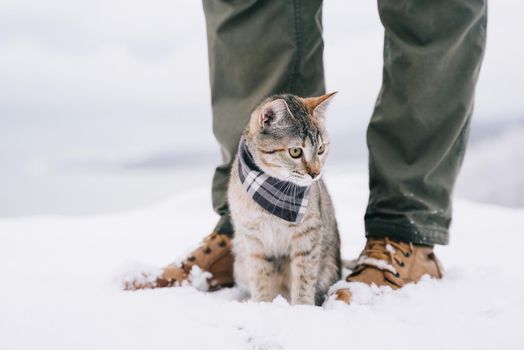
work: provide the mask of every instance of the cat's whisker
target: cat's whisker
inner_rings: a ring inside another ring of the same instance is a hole
[[[282,194],[279,198],[278,203],[283,202],[288,190],[291,185],[291,182],[287,182],[289,183],[286,183],[286,185]],[[283,206],[279,206],[281,207],[281,211],[283,211]]]
[[[275,209],[278,207],[283,197],[284,196],[285,196],[286,191],[291,183],[292,182],[285,182],[279,189],[281,193],[279,197],[278,196],[277,201],[274,205],[274,207],[271,213],[274,214]],[[283,210],[282,207],[281,210]]]
[[[296,197],[296,191],[297,185],[295,183],[291,182],[291,189],[290,187],[292,194],[292,203],[289,203],[290,209],[296,207],[296,200],[295,195]]]
[[[291,182],[288,182],[288,186],[286,187],[286,191],[285,191],[286,193],[284,197],[286,197],[288,192],[288,190],[293,188],[293,182],[289,181]],[[284,206],[281,206],[282,214],[284,211],[284,207],[286,206],[282,205]],[[289,207],[290,205],[291,204],[286,205]]]
[[[283,193],[284,193],[283,189],[288,185],[285,183],[283,183],[279,188],[280,195],[277,199],[277,202],[275,203],[271,212],[271,214],[274,214],[275,209],[277,208],[279,203],[280,203],[280,199]]]
[[[293,184],[293,206],[295,207],[297,206],[296,199],[296,195],[298,188],[299,187],[295,184]]]

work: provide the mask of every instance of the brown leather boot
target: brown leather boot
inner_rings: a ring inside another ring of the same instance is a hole
[[[393,240],[388,238],[369,238],[363,251],[361,254],[353,271],[346,279],[347,282],[360,282],[370,285],[374,284],[378,286],[389,286],[393,289],[398,289],[409,283],[415,283],[419,281],[423,275],[428,275],[434,278],[442,278],[443,274],[443,268],[433,252],[433,248],[429,246],[425,246]],[[342,288],[335,291],[335,299],[349,304],[352,296],[350,289],[346,288]]]
[[[174,263],[164,267],[162,275],[153,282],[139,282],[135,281],[125,284],[124,289],[129,290],[170,287],[180,286],[185,282],[191,284],[191,271],[193,266],[197,266],[204,272],[209,272],[211,275],[207,279],[207,290],[214,291],[224,287],[230,287],[234,285],[233,268],[233,255],[231,249],[231,238],[227,235],[215,232],[205,238],[198,248],[193,251],[181,264]]]

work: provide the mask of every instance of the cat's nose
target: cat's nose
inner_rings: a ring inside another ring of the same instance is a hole
[[[308,173],[311,177],[313,179],[317,177],[320,173],[319,171],[314,171],[310,170],[309,172],[308,170]]]

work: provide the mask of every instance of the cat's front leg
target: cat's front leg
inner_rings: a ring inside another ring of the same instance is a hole
[[[261,241],[254,235],[245,235],[246,251],[247,254],[246,259],[246,272],[248,276],[250,293],[252,300],[259,302],[268,302],[273,300],[278,294],[276,283],[276,279],[274,275],[274,265],[271,259],[267,257]]]
[[[251,288],[251,295],[253,300],[259,302],[269,302],[275,299],[278,294],[278,292],[275,281],[273,264],[267,260],[264,256],[252,256],[252,267],[250,279]]]
[[[290,291],[292,304],[305,304],[314,305],[315,303],[316,284],[317,284],[320,260],[320,247],[315,237],[303,237],[304,242],[295,243],[292,252],[290,265],[291,269],[291,282]]]

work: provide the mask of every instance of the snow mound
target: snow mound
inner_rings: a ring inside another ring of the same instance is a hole
[[[147,264],[140,262],[130,262],[122,265],[115,273],[116,277],[115,279],[120,288],[123,289],[127,288],[130,284],[136,283],[140,285],[144,285],[153,284],[156,280],[156,279],[162,275],[162,270],[160,267]]]
[[[192,286],[198,290],[204,292],[208,291],[209,287],[208,280],[212,278],[212,274],[209,272],[201,270],[198,266],[194,265],[191,270],[189,276],[189,282],[190,280]]]

